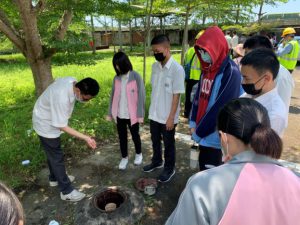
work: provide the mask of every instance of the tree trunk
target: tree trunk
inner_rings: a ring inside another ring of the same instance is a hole
[[[129,39],[130,43],[130,53],[133,49],[133,39],[132,30],[132,26],[131,25],[132,21],[130,19],[129,24],[129,37],[130,41]]]
[[[207,14],[203,13],[202,18],[202,26],[204,26],[206,21],[206,15]],[[204,10],[203,11],[204,13]]]
[[[160,21],[160,32],[163,33],[163,17],[159,17]]]
[[[146,38],[144,40],[144,53],[143,70],[143,78],[144,84],[146,81],[146,59],[149,52],[146,44],[149,39],[150,41],[150,17],[152,12],[153,0],[147,0],[146,7],[146,18],[147,16],[145,29],[144,36],[146,33]]]
[[[40,96],[43,92],[53,81],[52,73],[51,68],[51,58],[47,58],[49,59],[45,59],[37,60],[37,61],[29,59],[27,60],[29,64],[33,74],[34,82],[36,88],[36,92],[37,96]]]
[[[93,15],[90,16],[91,20],[91,29],[92,43],[93,43],[92,46],[92,53],[95,54],[96,54],[96,45],[95,34],[94,23],[93,19]]]
[[[181,65],[183,65],[184,61],[184,56],[187,49],[188,41],[188,24],[190,9],[190,1],[189,1],[187,6],[186,8],[185,23],[183,39],[182,44],[181,61]]]
[[[263,14],[262,13],[263,6],[264,4],[264,0],[261,0],[260,5],[258,16],[258,21],[259,25],[261,22],[261,18]]]
[[[240,11],[240,6],[239,2],[237,6],[236,19],[235,24],[238,24],[239,23]]]
[[[122,35],[121,20],[118,20],[118,38],[119,46],[119,50],[122,50],[123,44]]]

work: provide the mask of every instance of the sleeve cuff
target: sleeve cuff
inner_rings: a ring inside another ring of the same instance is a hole
[[[200,143],[201,138],[198,136],[197,135],[195,131],[193,134],[192,132],[192,140],[193,140],[198,143]]]
[[[196,128],[196,122],[192,121],[190,121],[189,124],[189,128]]]

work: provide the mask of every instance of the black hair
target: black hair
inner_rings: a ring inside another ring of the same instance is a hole
[[[271,42],[266,36],[260,35],[256,35],[251,37],[246,40],[243,47],[244,49],[246,48],[251,49],[262,48],[273,49],[273,46]]]
[[[281,139],[275,131],[271,128],[270,121],[266,108],[258,102],[253,99],[247,98],[238,98],[230,101],[220,110],[217,121],[218,130],[232,135],[247,145],[249,144],[256,153],[265,155],[276,159],[280,158],[282,151],[283,144]]]
[[[97,81],[93,79],[88,77],[89,78],[85,78],[75,84],[75,87],[79,88],[81,94],[86,95],[90,95],[94,97],[95,96],[98,94],[100,88],[98,83]]]
[[[151,44],[152,45],[161,44],[165,43],[170,44],[170,42],[169,37],[163,34],[161,34],[156,36],[152,39]]]
[[[226,34],[230,35],[231,33],[232,32],[228,30],[227,29]]]
[[[123,52],[117,52],[113,57],[113,61],[112,59],[113,66],[117,75],[125,74],[133,70],[132,64],[131,63],[127,55]],[[119,71],[116,67],[117,64],[119,68]]]
[[[2,183],[0,181],[0,225],[18,225],[20,220],[24,221],[24,214],[22,206],[16,195],[6,186]]]
[[[276,79],[279,70],[280,64],[275,54],[271,49],[263,48],[257,48],[259,49],[255,49],[244,56],[240,62],[242,66],[246,66],[247,65],[251,66],[261,75],[267,71],[271,72],[273,76],[273,79]]]
[[[233,31],[233,34],[237,34],[237,32],[235,31]]]

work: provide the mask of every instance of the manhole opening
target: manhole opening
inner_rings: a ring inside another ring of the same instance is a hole
[[[126,200],[126,194],[121,191],[117,189],[109,189],[105,190],[96,194],[93,199],[94,205],[97,209],[103,212],[110,212],[114,211],[120,207]]]

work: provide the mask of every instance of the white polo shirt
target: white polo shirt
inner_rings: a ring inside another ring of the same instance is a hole
[[[288,113],[286,109],[286,107],[278,93],[277,88],[274,88],[274,89],[256,98],[253,98],[254,97],[245,93],[240,97],[252,98],[254,99],[260,103],[267,109],[271,124],[272,129],[276,131],[276,132],[281,138],[283,135],[284,131],[287,126],[288,122]]]
[[[173,98],[173,94],[185,93],[184,80],[185,75],[183,67],[174,60],[172,56],[170,58],[163,68],[160,62],[155,62],[152,66],[152,71],[151,82],[152,86],[151,101],[149,112],[149,119],[160,123],[165,124],[169,116],[171,110]],[[180,100],[178,106],[174,120],[174,123],[177,124],[179,119],[180,105]]]
[[[289,111],[289,109],[292,93],[295,86],[294,80],[291,74],[290,73],[284,66],[280,65],[279,71],[277,76],[275,80],[277,91],[278,89],[278,93],[281,98],[286,106],[288,113]]]
[[[73,90],[73,86],[74,82],[76,82],[75,78],[70,77],[66,77],[57,79],[46,89],[38,99],[35,104],[33,111],[33,118],[32,116],[33,124],[33,128],[37,133],[40,136],[47,138],[55,138],[59,137],[62,132],[59,128],[68,126],[68,121],[72,113],[74,107],[75,101],[75,95]]]

